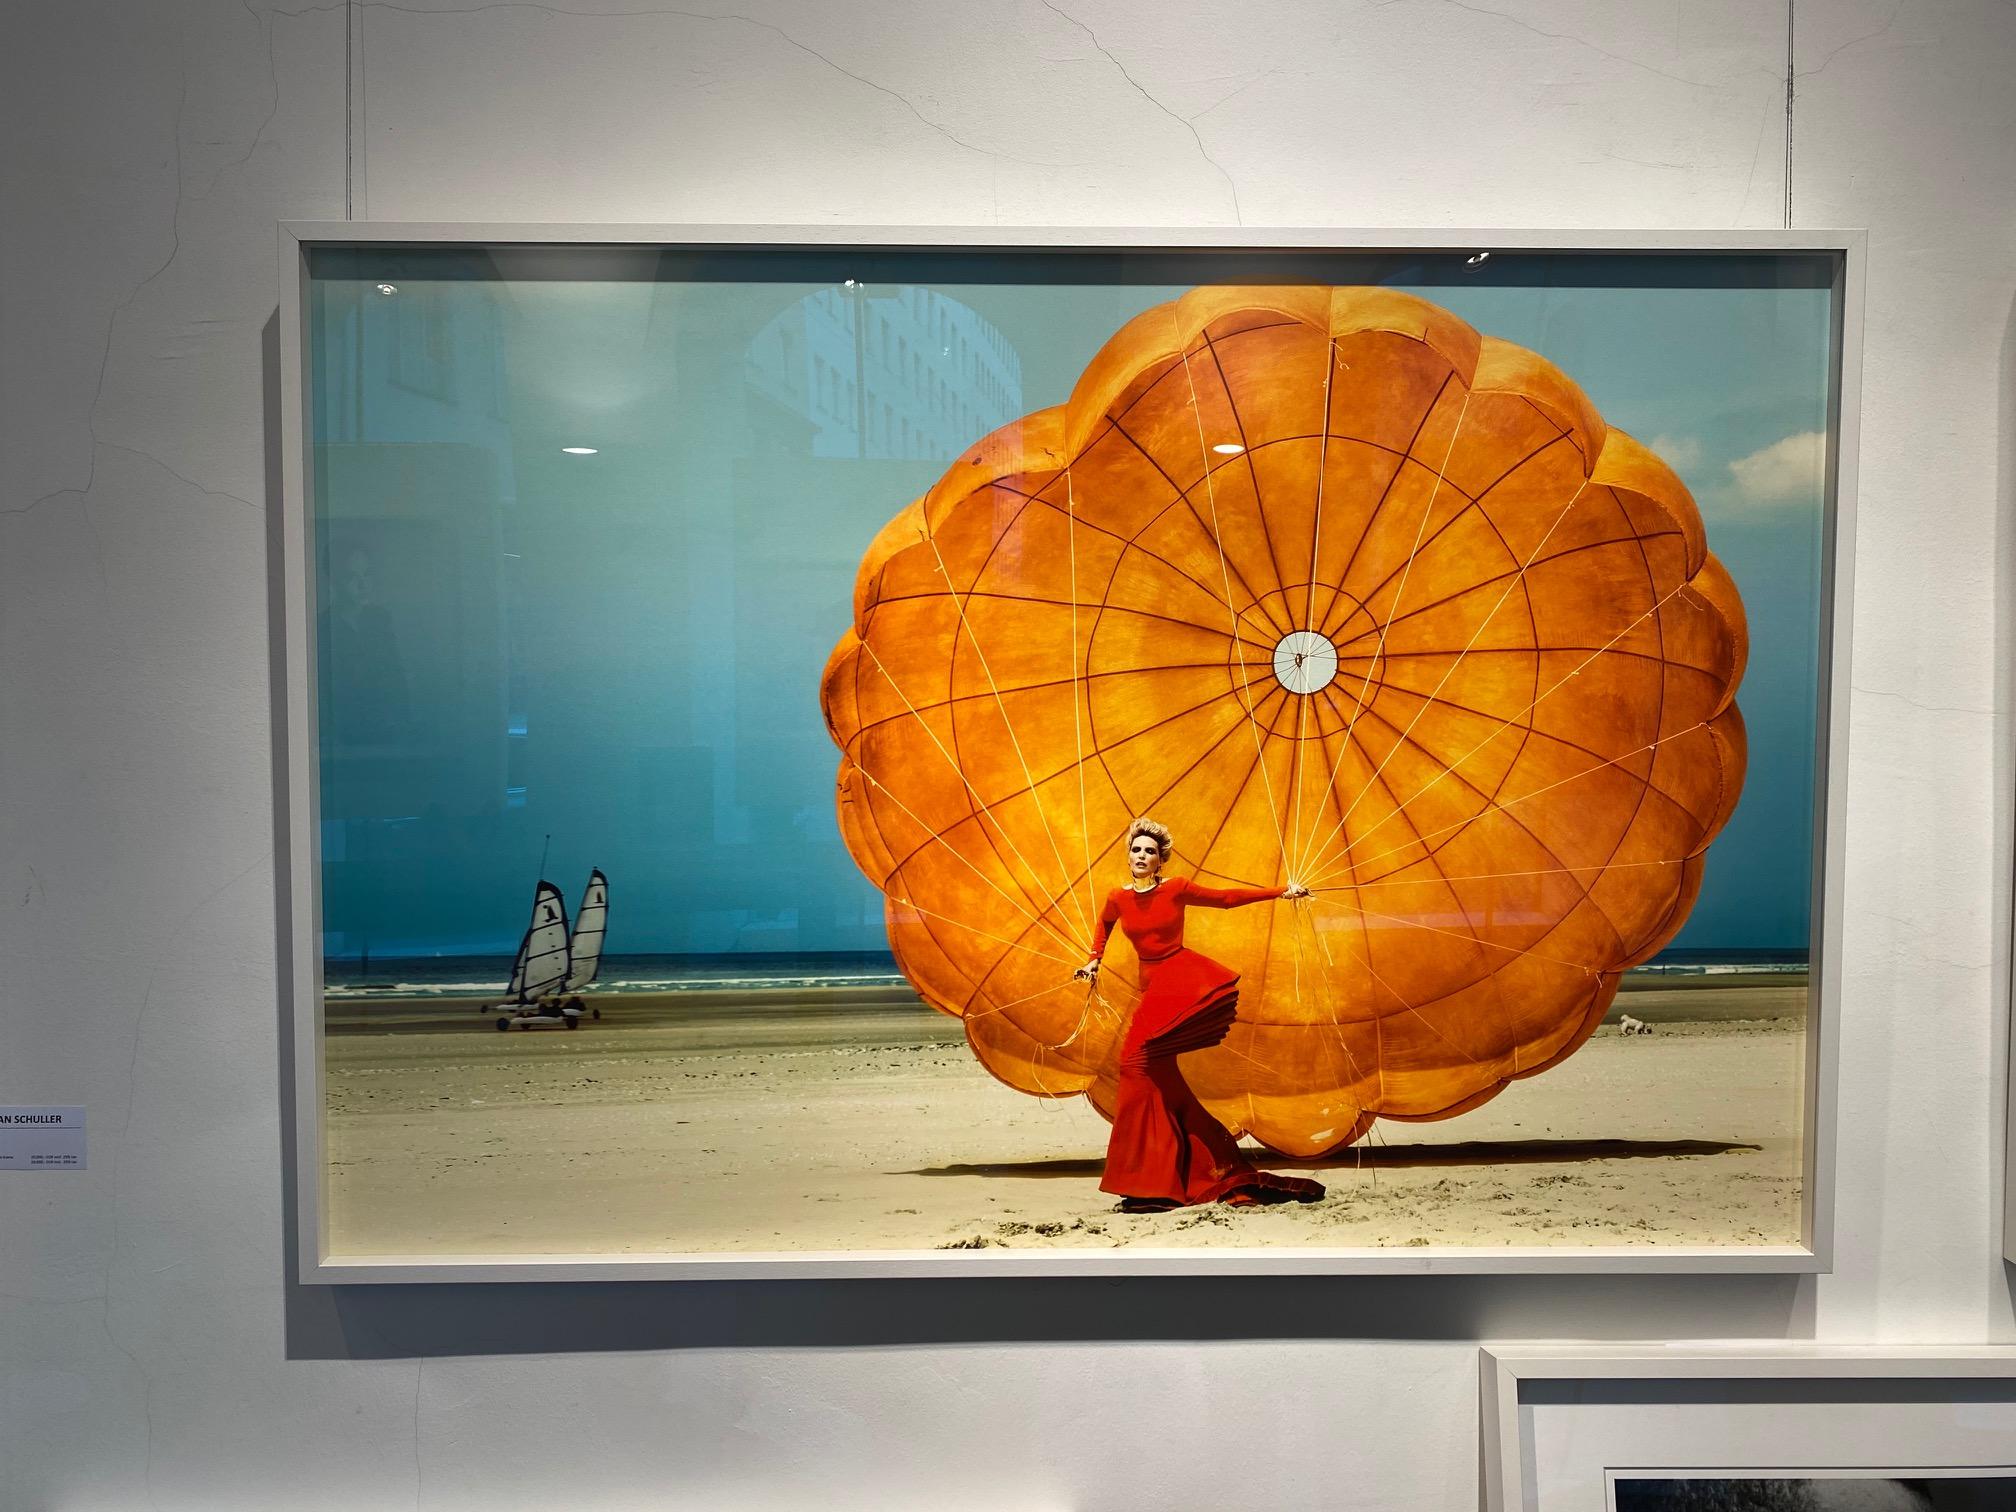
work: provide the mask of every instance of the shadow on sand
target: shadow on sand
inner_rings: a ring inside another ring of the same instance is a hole
[[[1599,1139],[1595,1140],[1539,1140],[1364,1146],[1313,1159],[1264,1154],[1256,1163],[1270,1169],[1419,1168],[1577,1162],[1707,1156],[1760,1149],[1758,1145],[1720,1141]],[[1015,1162],[954,1164],[903,1172],[910,1175],[1051,1178],[1095,1178],[1104,1172],[1104,1158],[1074,1158]]]

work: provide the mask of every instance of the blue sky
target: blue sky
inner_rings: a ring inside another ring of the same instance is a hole
[[[841,849],[830,812],[835,755],[820,721],[816,679],[844,625],[859,553],[882,522],[934,480],[965,431],[1060,400],[1086,360],[1120,323],[1201,275],[1113,259],[1028,265],[975,260],[799,258],[759,282],[634,259],[594,279],[500,278],[482,263],[407,256],[325,267],[314,302],[322,611],[324,912],[332,956],[491,953],[513,946],[540,861],[571,897],[594,865],[612,878],[612,953],[880,950],[880,901]],[[1803,948],[1808,921],[1829,293],[1773,265],[1700,279],[1697,267],[1603,258],[1528,258],[1472,278],[1450,266],[1314,266],[1295,275],[1394,283],[1439,301],[1487,333],[1539,350],[1579,381],[1609,420],[1660,450],[1689,483],[1750,613],[1754,652],[1741,696],[1753,747],[1743,804],[1711,853],[1706,887],[1677,945],[1705,950]],[[953,353],[978,350],[985,379],[965,379]],[[841,314],[845,301],[865,316],[861,352]]]

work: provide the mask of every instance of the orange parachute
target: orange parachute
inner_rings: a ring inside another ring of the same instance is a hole
[[[876,536],[859,568],[854,619],[825,670],[821,702],[839,748],[839,824],[852,857],[885,894],[888,935],[902,969],[929,1003],[962,1019],[975,1055],[1002,1082],[1038,1096],[1085,1094],[1110,1114],[1115,1052],[1134,996],[1128,947],[1111,950],[1098,994],[1074,982],[1105,892],[1125,880],[1122,838],[1132,816],[1155,816],[1175,831],[1174,872],[1230,886],[1311,885],[1311,900],[1190,916],[1188,943],[1244,974],[1238,1023],[1222,1045],[1185,1057],[1185,1076],[1216,1118],[1288,1154],[1316,1154],[1359,1138],[1376,1118],[1447,1118],[1560,1061],[1590,1036],[1624,971],[1672,939],[1698,894],[1705,850],[1737,803],[1746,751],[1735,695],[1748,647],[1742,606],[1681,480],[1540,356],[1480,334],[1431,302],[1377,288],[1209,287],[1139,315],[1104,344],[1067,400],[990,434]]]

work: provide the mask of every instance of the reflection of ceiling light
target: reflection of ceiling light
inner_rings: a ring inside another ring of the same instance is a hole
[[[849,290],[857,289],[860,285],[858,280],[853,278],[848,278],[843,282],[843,287]]]
[[[395,295],[398,291],[396,285],[381,282],[376,285],[376,289],[381,295],[388,296]]]
[[[565,454],[582,456],[597,455],[599,449],[591,447],[571,446],[560,448]]]
[[[1223,455],[1236,455],[1242,453],[1246,448],[1240,444],[1227,442],[1214,445],[1211,449],[1216,453]]]
[[[1466,259],[1466,266],[1476,267],[1480,266],[1489,260],[1492,254],[1486,251],[1473,255]]]

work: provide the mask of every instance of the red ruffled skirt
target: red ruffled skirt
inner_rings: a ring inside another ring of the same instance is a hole
[[[1177,1056],[1221,1043],[1235,1022],[1239,981],[1237,973],[1194,950],[1183,947],[1165,958],[1142,962],[1143,993],[1123,1042],[1118,1071],[1118,1094],[1101,1189],[1123,1197],[1165,1200],[1186,1204],[1213,1202],[1237,1190],[1269,1183],[1240,1152],[1235,1137],[1197,1099],[1178,1069]]]

